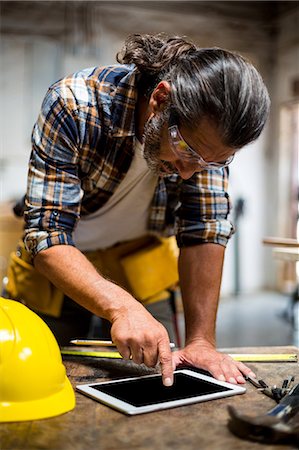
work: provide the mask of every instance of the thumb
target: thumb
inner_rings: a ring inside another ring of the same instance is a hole
[[[184,362],[183,353],[183,351],[181,350],[179,350],[172,353],[172,357],[173,367],[175,371],[175,368]]]

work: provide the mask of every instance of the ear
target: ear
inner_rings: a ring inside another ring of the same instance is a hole
[[[164,109],[164,108],[169,101],[170,96],[171,88],[170,84],[166,81],[162,80],[155,88],[151,95],[149,102],[149,105],[153,113],[159,112]]]

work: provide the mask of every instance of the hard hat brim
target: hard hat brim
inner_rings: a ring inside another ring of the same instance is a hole
[[[68,378],[65,379],[65,384],[62,390],[46,398],[38,399],[32,401],[20,402],[0,402],[0,422],[28,421],[48,418],[62,414],[72,410],[75,406],[75,398],[74,391]]]

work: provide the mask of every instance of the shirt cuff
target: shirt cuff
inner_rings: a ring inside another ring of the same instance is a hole
[[[179,248],[196,245],[204,243],[214,243],[219,244],[226,247],[228,241],[233,234],[235,230],[232,224],[229,220],[211,220],[209,221],[203,221],[200,223],[195,225],[191,225],[178,230],[176,238],[177,238],[177,243]]]
[[[41,251],[49,248],[56,245],[68,245],[75,246],[73,239],[71,234],[61,231],[52,231],[54,232],[40,231],[36,232],[32,231],[25,234],[24,243],[27,251],[34,257]]]

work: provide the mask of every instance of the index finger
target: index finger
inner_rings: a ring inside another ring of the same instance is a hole
[[[166,340],[165,341],[161,341],[158,346],[159,358],[161,366],[162,377],[162,381],[164,386],[172,386],[173,384],[173,371],[174,373],[172,358],[172,354],[170,348],[169,342],[170,341]]]

